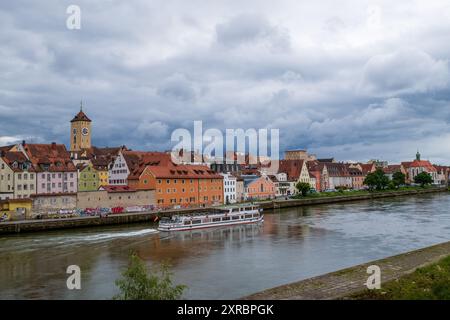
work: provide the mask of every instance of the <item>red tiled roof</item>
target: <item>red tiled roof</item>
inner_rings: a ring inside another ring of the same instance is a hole
[[[432,171],[432,172],[436,171],[436,168],[427,160],[415,160],[411,162],[402,162],[402,165],[404,165],[404,167],[413,167],[411,168],[423,167],[428,169],[428,171]]]
[[[392,174],[396,172],[400,172],[401,170],[401,165],[388,165],[388,166],[383,168],[383,172],[386,174]]]
[[[360,166],[362,170],[362,172],[365,176],[366,175],[374,170],[372,169],[376,167],[375,166],[372,162],[372,164],[365,164],[359,163]]]
[[[51,144],[27,144],[23,147],[26,153],[35,167],[37,171],[45,171],[47,170],[51,172],[73,172],[77,170],[70,158],[70,154],[68,153],[64,144],[59,144],[53,143]]]
[[[28,171],[32,172],[36,171],[34,166],[33,165],[22,152],[13,152],[9,151],[4,153],[2,158],[5,162],[13,171],[18,172],[22,172],[23,170],[22,168],[24,164],[29,164],[28,169]]]
[[[148,166],[162,166],[169,167],[174,166],[171,160],[171,156],[169,153],[157,152],[131,151],[126,150],[126,151],[121,152],[127,164],[128,169],[130,170],[129,179],[138,179],[144,170]]]
[[[81,111],[70,121],[73,122],[80,121],[84,121],[91,122],[91,121],[86,115],[83,111],[79,110]]]
[[[7,146],[0,146],[0,153],[10,151],[14,146],[15,145],[11,145]]]
[[[298,180],[299,177],[304,163],[304,160],[280,160],[279,162],[279,166],[278,173],[286,173],[287,175],[287,179],[291,181],[296,180]]]
[[[345,177],[350,176],[347,165],[342,163],[326,163],[327,170],[330,177]]]
[[[354,176],[362,176],[363,174],[363,172],[357,168],[355,168],[347,167],[347,172],[348,170],[349,175]]]

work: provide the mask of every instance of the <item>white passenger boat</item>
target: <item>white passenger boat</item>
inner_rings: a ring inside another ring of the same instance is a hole
[[[262,211],[258,206],[249,205],[247,206],[235,206],[222,209],[217,209],[213,212],[209,213],[202,213],[185,216],[176,215],[171,218],[162,218],[159,223],[158,230],[163,232],[176,231],[183,231],[204,228],[243,224],[257,223],[264,221]]]

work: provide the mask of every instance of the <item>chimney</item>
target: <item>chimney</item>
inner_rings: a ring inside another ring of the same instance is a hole
[[[51,144],[51,148],[54,150],[56,150],[56,142],[52,142]]]
[[[26,145],[26,141],[24,140],[22,140],[22,146],[25,146]]]

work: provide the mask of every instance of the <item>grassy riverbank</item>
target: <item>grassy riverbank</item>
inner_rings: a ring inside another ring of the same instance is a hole
[[[351,295],[347,298],[362,300],[450,300],[450,255],[438,262],[418,269],[412,273],[404,276],[397,279],[383,284],[380,290],[366,290],[356,294]]]
[[[294,199],[299,199],[320,198],[324,198],[340,196],[368,195],[382,193],[389,193],[401,191],[409,191],[430,189],[434,187],[428,186],[421,187],[419,186],[405,186],[395,189],[388,189],[376,191],[362,190],[350,190],[331,192],[323,192],[309,193],[305,196],[299,195],[295,196]]]

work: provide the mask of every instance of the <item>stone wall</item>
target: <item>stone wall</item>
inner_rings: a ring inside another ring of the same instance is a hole
[[[127,207],[155,205],[155,190],[142,190],[127,192],[108,192],[104,190],[95,191],[78,192],[77,197],[77,207],[81,209],[102,207],[101,208]]]
[[[53,212],[61,209],[66,210],[72,210],[76,209],[77,205],[77,195],[74,193],[67,193],[69,194],[41,195],[33,195],[33,203],[32,214],[44,214],[49,212]]]

